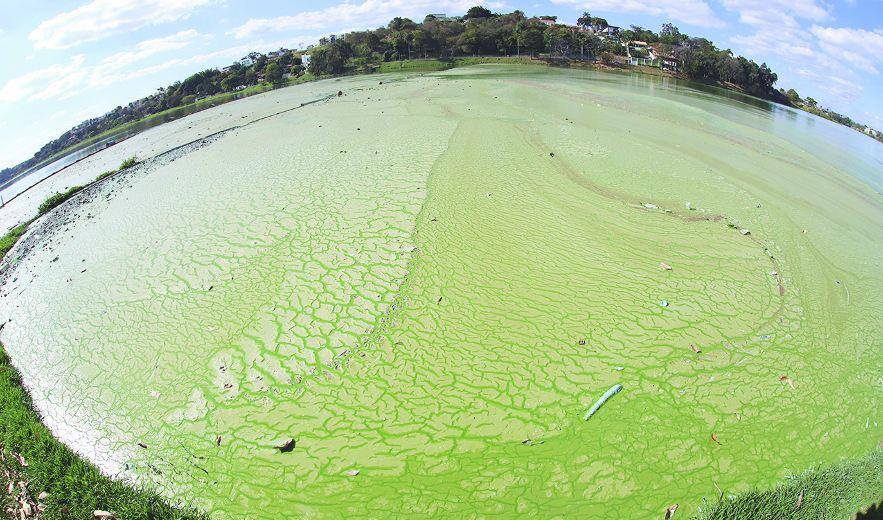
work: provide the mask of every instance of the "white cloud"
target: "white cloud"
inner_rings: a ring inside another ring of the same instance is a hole
[[[198,7],[209,4],[212,0],[94,0],[71,11],[61,13],[41,23],[29,34],[29,38],[37,49],[66,49],[88,42],[96,41],[116,34],[133,31],[151,25],[155,25],[185,19]]]
[[[737,13],[741,22],[754,28],[754,33],[733,36],[730,40],[750,55],[777,55],[791,61],[809,58],[815,53],[810,35],[802,28],[799,20],[821,21],[827,19],[830,15],[826,9],[812,0],[721,0],[727,10]]]
[[[189,29],[165,37],[142,41],[132,50],[116,53],[103,59],[101,63],[94,68],[91,74],[90,85],[95,86],[104,86],[134,77],[139,71],[127,70],[130,65],[143,61],[157,54],[174,50],[184,49],[202,36],[195,29]],[[137,74],[141,76],[146,74]]]
[[[90,87],[102,87],[151,73],[151,68],[137,67],[136,65],[155,55],[187,47],[203,36],[195,30],[189,29],[165,37],[142,41],[129,50],[116,53],[105,58],[95,65],[86,65],[86,55],[80,54],[72,57],[68,64],[57,64],[41,69],[29,72],[8,81],[0,90],[0,102],[31,101],[53,99],[67,99]]]
[[[67,65],[53,65],[49,67],[29,72],[8,81],[0,90],[0,102],[15,102],[25,99],[34,100],[55,98],[64,99],[71,96],[66,95],[71,92],[68,87],[81,83],[87,72],[82,68],[86,60],[85,55],[75,55]]]
[[[150,58],[163,53],[179,50],[208,37],[191,28],[165,37],[142,41],[130,49],[110,55],[94,65],[87,64],[85,55],[75,55],[68,64],[58,64],[24,74],[7,82],[0,90],[0,102],[32,101],[54,99],[60,100],[67,99],[89,88],[100,88],[179,67],[192,67],[208,64],[217,64],[223,60],[233,61],[252,51],[269,50],[293,46],[301,42],[315,42],[319,37],[300,35],[272,41],[256,40],[210,52],[197,54],[189,57],[165,59],[153,64],[143,64]]]
[[[722,0],[722,3],[727,10],[738,13],[741,22],[750,25],[774,28],[783,26],[792,27],[798,27],[797,19],[805,19],[818,22],[828,19],[830,15],[826,8],[819,4],[814,0]]]
[[[793,73],[809,80],[820,90],[839,98],[845,101],[850,102],[860,97],[863,92],[863,86],[859,84],[839,76],[820,73],[814,70],[806,68],[793,70]]]
[[[393,17],[398,16],[417,18],[421,21],[423,15],[432,12],[463,13],[474,5],[481,4],[496,8],[504,6],[493,2],[470,0],[365,0],[361,3],[350,3],[349,1],[319,10],[301,12],[294,15],[274,18],[256,18],[247,20],[244,24],[231,30],[231,34],[240,39],[273,31],[322,31],[333,27],[337,28],[347,26],[367,28],[385,24]]]
[[[721,27],[725,24],[718,18],[708,3],[702,0],[556,0],[550,0],[555,4],[572,6],[591,11],[595,10],[630,13],[637,13],[655,16],[663,16],[672,21],[682,22],[692,25],[706,27]]]
[[[823,27],[813,25],[809,31],[817,38],[819,46],[832,57],[843,60],[864,71],[874,74],[879,74],[874,62],[883,57],[883,30],[870,31],[862,29]]]

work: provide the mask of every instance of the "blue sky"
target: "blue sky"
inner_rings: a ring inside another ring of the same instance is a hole
[[[504,0],[483,2],[454,0],[319,0],[315,1],[173,0],[86,0],[20,1],[0,0],[0,60],[0,169],[30,157],[40,146],[86,118],[94,117],[204,68],[226,65],[251,50],[268,51],[283,46],[291,48],[316,41],[321,35],[384,25],[393,16],[408,16],[419,21],[427,13],[462,14],[469,6],[482,3],[497,11],[522,10],[529,15],[557,15],[562,22],[573,23],[584,9],[621,27],[636,24],[656,30],[668,20],[690,35],[708,37],[719,46],[769,64],[779,75],[777,86],[796,88],[799,92],[871,126],[883,129],[883,0]]]

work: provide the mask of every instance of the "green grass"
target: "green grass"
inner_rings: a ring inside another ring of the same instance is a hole
[[[152,491],[106,477],[93,465],[80,457],[54,438],[37,413],[16,369],[0,343],[0,471],[0,514],[8,518],[19,518],[23,507],[28,507],[33,512],[44,507],[39,517],[46,520],[79,519],[91,519],[95,510],[111,511],[120,519],[208,519],[207,515],[190,508],[177,508]],[[15,227],[0,238],[0,260],[25,232],[30,222]]]
[[[97,182],[102,180],[118,172],[129,168],[136,165],[139,161],[137,160],[136,156],[133,155],[123,161],[119,167],[115,170],[106,171],[98,175],[93,182]]]
[[[724,498],[713,505],[705,505],[693,520],[709,520],[742,519],[746,520],[803,519],[809,520],[855,518],[855,514],[883,501],[883,451],[877,449],[862,457],[841,462],[827,467],[812,469],[801,474],[790,477],[782,484],[770,490],[753,490],[742,493],[733,498]]]
[[[38,214],[42,216],[61,204],[83,189],[83,186],[74,186],[63,192],[57,192],[46,199],[38,206]]]
[[[2,260],[8,252],[25,232],[30,222],[30,221],[21,224],[13,228],[0,238],[0,260]]]
[[[174,507],[154,492],[111,479],[101,474],[95,466],[81,458],[53,437],[33,408],[30,397],[22,385],[19,374],[0,345],[0,461],[0,484],[3,490],[0,505],[21,507],[18,499],[24,494],[18,482],[24,482],[33,510],[39,502],[45,509],[40,517],[48,520],[63,519],[92,519],[94,509],[113,512],[120,519],[195,519],[208,517],[191,509],[180,509]],[[13,494],[6,493],[9,480],[16,482]],[[28,466],[21,466],[19,454]]]
[[[61,204],[83,189],[85,186],[74,186],[63,192],[58,192],[44,200],[38,208],[38,216],[42,216]],[[105,172],[97,176],[93,182],[99,181],[113,174],[131,167],[138,163],[136,156],[131,156],[123,161],[118,169]]]
[[[121,164],[118,169],[118,171],[126,169],[131,167],[137,164],[138,163],[137,158],[133,155],[124,160]]]

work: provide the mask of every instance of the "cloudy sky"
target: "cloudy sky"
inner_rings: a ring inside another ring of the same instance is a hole
[[[198,70],[227,64],[252,50],[265,51],[285,46],[291,48],[316,41],[320,35],[383,25],[393,16],[407,16],[419,21],[427,13],[463,14],[469,6],[483,2],[499,12],[520,9],[530,15],[557,15],[561,21],[572,24],[584,9],[619,26],[634,24],[658,30],[663,22],[672,21],[688,34],[707,37],[723,47],[770,65],[779,75],[778,87],[792,88],[873,127],[883,128],[883,0],[503,0],[484,2],[473,0],[295,0],[0,0],[0,126],[0,169],[30,157],[40,146],[86,118],[97,116]]]

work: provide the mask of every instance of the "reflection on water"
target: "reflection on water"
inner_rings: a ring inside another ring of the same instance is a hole
[[[5,203],[34,185],[83,158],[114,144],[120,140],[120,136],[110,136],[93,144],[70,153],[48,164],[30,169],[0,184],[0,196]]]
[[[146,130],[200,111],[223,102],[208,104],[193,104],[180,107],[157,114],[149,119],[137,122],[111,134],[90,145],[71,152],[45,165],[38,165],[12,178],[0,183],[0,197],[3,203],[7,203],[12,199],[42,181],[84,158]],[[238,99],[245,96],[241,94],[231,94],[224,102]]]

